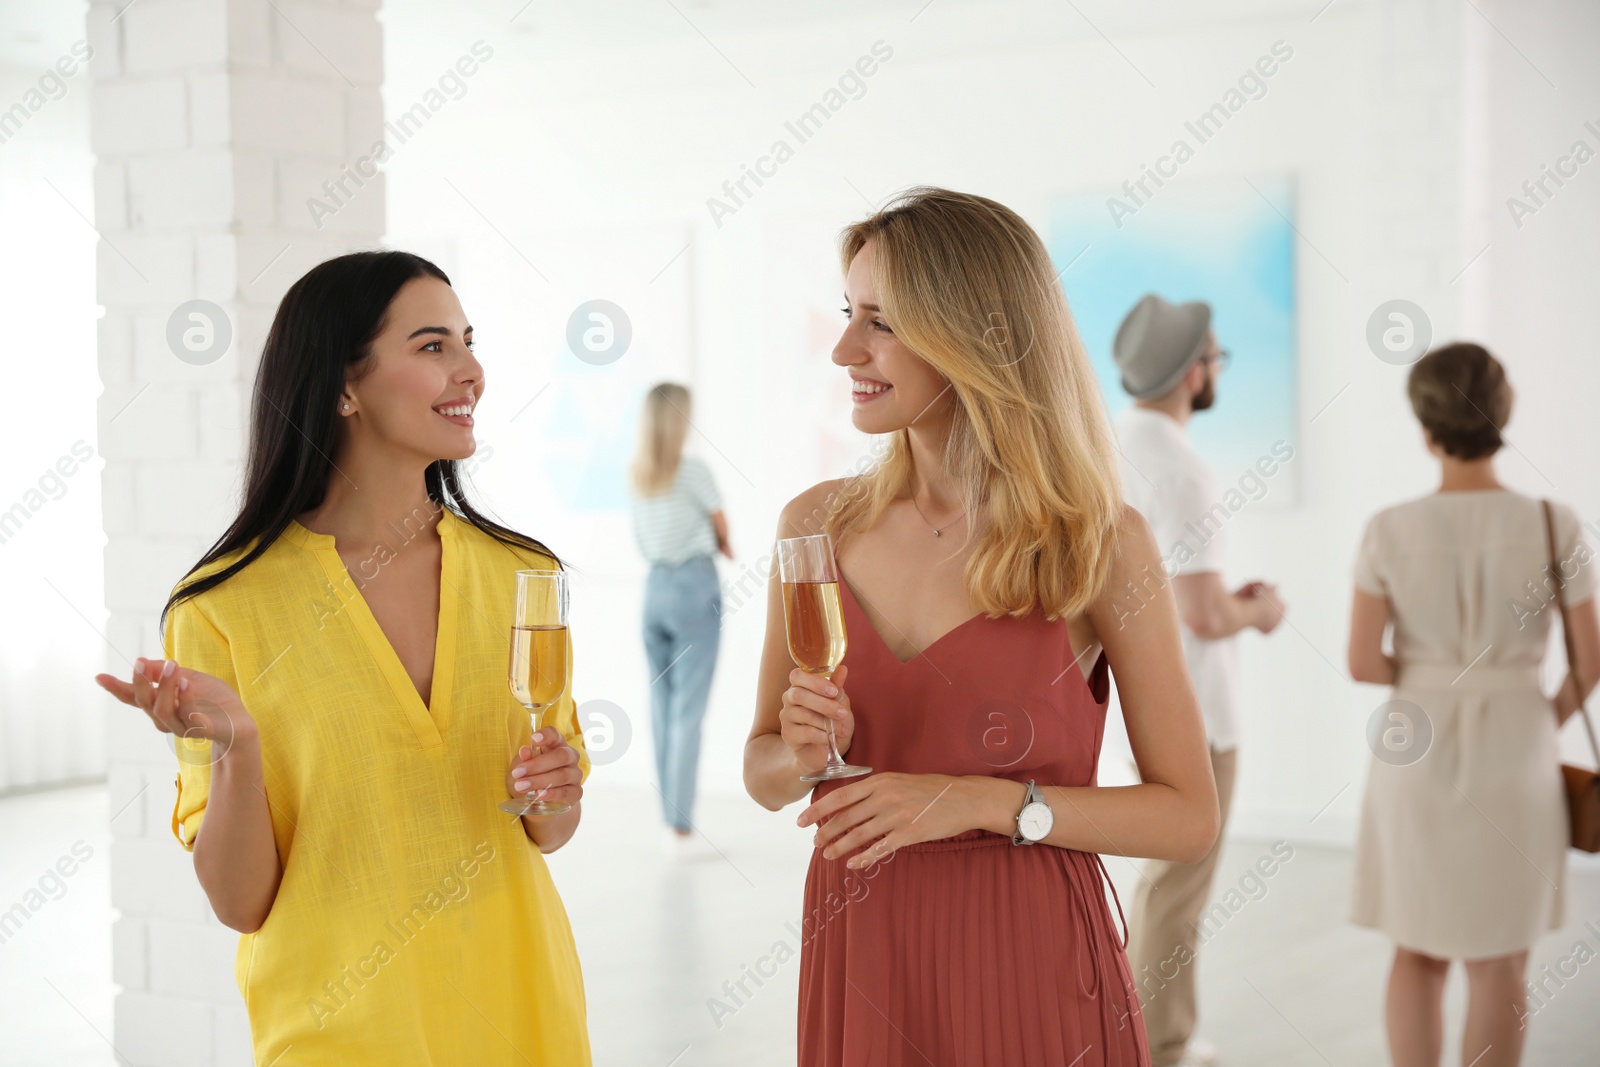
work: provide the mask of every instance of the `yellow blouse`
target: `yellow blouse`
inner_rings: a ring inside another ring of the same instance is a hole
[[[582,977],[568,918],[544,860],[516,817],[497,810],[512,756],[531,736],[530,715],[508,691],[507,670],[515,569],[552,567],[549,556],[502,544],[446,508],[440,520],[442,567],[431,706],[425,705],[328,536],[294,523],[257,560],[221,585],[181,603],[167,616],[164,655],[229,682],[259,726],[267,798],[284,875],[263,927],[240,938],[234,973],[248,1009],[256,1063],[319,1067],[455,1064],[569,1067],[591,1063]],[[181,740],[173,832],[190,851],[207,803],[211,742]],[[584,780],[590,771],[570,686],[546,717],[578,751]],[[222,569],[243,550],[205,568]]]

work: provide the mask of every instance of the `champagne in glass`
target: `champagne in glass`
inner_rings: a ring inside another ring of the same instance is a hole
[[[803,671],[830,677],[845,657],[847,638],[841,607],[838,573],[829,534],[780,539],[776,546],[784,600],[787,639],[792,658]],[[871,773],[871,767],[847,765],[838,753],[832,719],[828,725],[828,759],[819,772],[800,776],[802,781],[825,781]]]
[[[543,708],[557,701],[566,688],[565,666],[568,643],[568,632],[566,626],[513,626],[512,631],[512,645],[509,675],[513,696],[527,708]]]
[[[797,665],[809,673],[830,674],[842,660],[846,649],[846,641],[838,582],[821,581],[783,582],[786,624],[791,654]]]
[[[542,730],[543,711],[561,698],[568,685],[568,588],[566,572],[556,570],[520,570],[516,572],[516,604],[511,633],[508,679],[512,694],[531,714],[533,733]],[[519,815],[554,815],[570,810],[570,805],[538,800],[531,789],[527,797],[507,799],[498,805],[500,810]]]

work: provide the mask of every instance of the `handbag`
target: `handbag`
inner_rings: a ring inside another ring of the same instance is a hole
[[[1600,771],[1563,763],[1560,768],[1568,807],[1571,847],[1592,853],[1600,852]],[[1542,503],[1549,550],[1549,568],[1554,582],[1556,602],[1560,610],[1567,662],[1579,695],[1584,692],[1577,670],[1574,641],[1567,607],[1564,602],[1550,502],[1545,499]],[[1600,767],[1600,745],[1597,741],[1593,723],[1581,699],[1578,706],[1596,762]]]

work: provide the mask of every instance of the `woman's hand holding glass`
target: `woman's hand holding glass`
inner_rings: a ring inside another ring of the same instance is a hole
[[[515,761],[508,770],[506,784],[508,794],[513,800],[524,801],[531,795],[552,804],[572,806],[577,804],[582,794],[582,777],[578,752],[568,744],[564,735],[554,727],[547,726],[532,735],[533,744],[520,748]]]
[[[842,687],[850,668],[842,665],[835,670],[831,681],[826,675],[807,672],[797,667],[789,673],[790,686],[783,691],[779,718],[782,738],[806,773],[815,774],[828,763],[828,725],[831,717],[838,752],[842,756],[848,753],[853,736],[854,719],[849,696]]]

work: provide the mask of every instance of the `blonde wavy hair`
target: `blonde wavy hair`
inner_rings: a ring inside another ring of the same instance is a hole
[[[1033,229],[1011,209],[983,197],[926,186],[904,190],[881,211],[844,229],[840,239],[844,272],[869,240],[874,243],[873,282],[885,319],[901,341],[947,379],[957,400],[944,457],[945,469],[957,480],[969,515],[988,507],[987,522],[968,524],[966,545],[976,533],[981,537],[964,570],[970,600],[983,614],[1023,616],[1040,606],[1048,618],[1073,617],[1089,609],[1107,581],[1115,555],[1124,497],[1103,397],[1044,245]],[[838,539],[873,525],[890,502],[909,490],[913,463],[907,429],[899,429],[874,466],[850,479],[828,504],[824,527]]]
[[[631,466],[630,475],[633,488],[640,495],[655,495],[669,490],[677,473],[689,428],[690,393],[684,386],[667,382],[655,385],[647,394],[641,412],[638,448]]]

